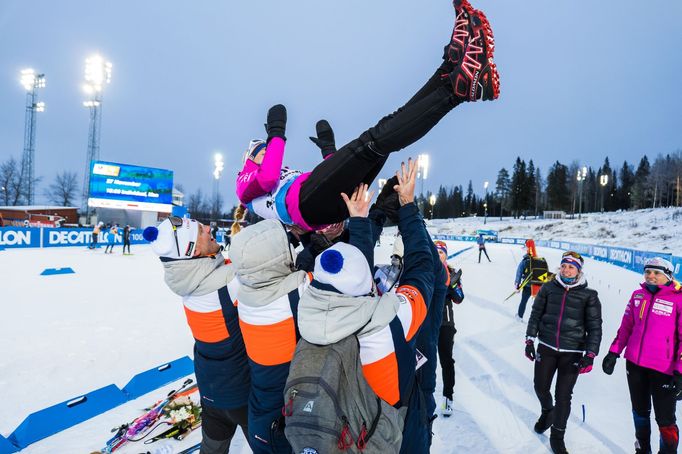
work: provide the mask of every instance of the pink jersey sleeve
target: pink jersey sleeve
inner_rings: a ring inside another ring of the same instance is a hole
[[[616,337],[610,347],[609,351],[620,355],[626,347],[634,326],[635,311],[632,296],[627,305]]]
[[[279,180],[282,166],[285,145],[285,141],[282,138],[274,137],[268,143],[263,161],[259,166],[249,159],[247,159],[242,170],[238,175],[236,185],[236,189],[237,195],[241,203],[246,204],[250,203],[253,199],[265,195],[276,187]]]

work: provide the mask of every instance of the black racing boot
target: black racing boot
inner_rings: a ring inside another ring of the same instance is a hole
[[[565,446],[564,439],[565,429],[560,429],[552,426],[551,430],[550,441],[550,446],[554,454],[569,454]]]
[[[310,140],[314,142],[321,150],[323,158],[326,158],[330,155],[336,152],[335,140],[334,133],[328,121],[323,119],[317,122],[316,129],[317,137],[310,137]]]
[[[539,434],[543,433],[552,426],[554,417],[554,408],[550,409],[543,409],[539,418],[534,427],[535,432]]]

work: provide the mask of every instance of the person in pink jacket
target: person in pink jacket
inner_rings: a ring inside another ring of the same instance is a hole
[[[285,133],[287,115],[284,105],[275,105],[268,111],[266,127],[267,140],[252,140],[246,155],[244,166],[236,180],[236,191],[241,204],[265,219],[277,219],[288,225],[295,225],[307,231],[318,230],[327,225],[341,222],[349,216],[346,206],[340,194],[351,194],[359,184],[371,185],[391,153],[409,146],[429,132],[445,115],[462,102],[496,99],[499,95],[499,76],[493,59],[494,41],[491,26],[483,13],[472,8],[466,0],[454,0],[456,19],[449,43],[445,48],[443,62],[422,88],[404,105],[336,151],[332,130],[324,119],[317,126],[318,137],[312,139],[322,150],[324,160],[310,172],[305,173],[282,167],[286,138]]]
[[[660,454],[677,453],[679,433],[675,415],[676,401],[682,399],[682,293],[677,283],[673,280],[673,264],[659,256],[646,261],[644,267],[645,282],[631,295],[615,339],[602,363],[603,370],[608,376],[612,374],[618,357],[625,350],[627,377],[632,406],[636,439],[636,453],[651,454],[651,438],[650,416],[652,400],[660,435]]]

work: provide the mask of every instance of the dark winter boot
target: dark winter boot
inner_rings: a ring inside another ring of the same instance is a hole
[[[314,142],[321,150],[323,158],[326,158],[330,155],[336,152],[335,139],[333,130],[327,120],[319,120],[316,125],[316,129],[317,137],[310,137],[310,140]]]
[[[552,426],[551,430],[550,441],[550,446],[554,454],[569,454],[565,446],[564,439],[565,429],[560,429]]]
[[[679,432],[678,428],[676,424],[665,426],[659,426],[660,436],[660,447],[659,454],[673,454],[677,453],[677,451],[679,440]]]
[[[534,427],[535,432],[539,434],[543,433],[552,426],[554,417],[554,408],[550,409],[543,409],[539,418]]]

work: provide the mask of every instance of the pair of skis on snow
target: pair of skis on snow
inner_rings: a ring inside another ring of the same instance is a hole
[[[111,453],[117,450],[127,443],[132,442],[140,441],[152,432],[158,426],[157,422],[163,415],[164,410],[176,399],[180,397],[188,395],[197,390],[197,385],[193,383],[193,379],[187,379],[179,389],[170,391],[166,398],[156,403],[143,414],[130,423],[125,424],[113,429],[116,434],[106,442],[106,446],[100,450],[101,453]],[[173,427],[153,438],[145,442],[146,444],[165,438],[178,438],[196,427],[191,426],[183,430]]]

